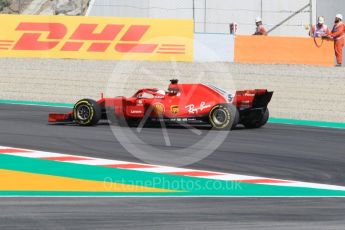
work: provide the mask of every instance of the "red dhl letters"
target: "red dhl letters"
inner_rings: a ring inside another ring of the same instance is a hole
[[[38,57],[61,58],[99,59],[120,60],[165,60],[192,61],[193,45],[193,24],[191,20],[172,20],[116,18],[80,17],[48,16],[24,16],[0,15],[0,20],[8,22],[0,25],[0,57]]]
[[[62,39],[66,36],[67,32],[66,26],[60,23],[40,23],[22,22],[17,26],[16,31],[26,31],[19,39],[13,47],[14,50],[50,50],[57,46],[61,42],[55,40]],[[95,42],[91,44],[87,50],[89,52],[103,52],[107,50],[112,42],[123,28],[125,25],[118,25],[114,24],[106,25],[102,32],[98,33],[94,32],[98,25],[96,24],[80,24],[69,39],[60,50],[63,51],[79,51],[85,43],[83,42],[75,42],[72,40],[85,41],[104,41],[102,42]],[[137,52],[146,53],[153,53],[159,44],[142,44],[138,43],[150,27],[146,25],[131,25],[124,35],[121,37],[120,42],[115,45],[114,50],[123,53]],[[43,36],[42,32],[47,32],[46,41],[39,41]]]

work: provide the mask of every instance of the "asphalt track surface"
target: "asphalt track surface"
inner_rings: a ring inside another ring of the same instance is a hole
[[[345,199],[335,198],[0,198],[0,229],[199,229],[342,229],[345,224]],[[252,130],[239,129],[232,131],[223,144],[211,155],[197,163],[187,166],[190,168],[303,181],[345,186],[345,130],[318,128],[287,125],[269,124],[262,129]],[[82,127],[67,125],[47,125],[47,113],[53,111],[66,111],[66,109],[43,107],[0,104],[0,145],[25,148],[135,162],[140,161],[126,151],[115,138],[108,125],[104,124],[94,127]],[[190,130],[174,128],[168,131],[174,145],[187,146],[191,143],[187,136],[192,136]],[[143,132],[146,142],[164,149],[161,128],[146,128]]]

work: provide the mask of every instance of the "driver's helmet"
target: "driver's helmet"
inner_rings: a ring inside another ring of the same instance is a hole
[[[172,95],[176,95],[179,93],[178,84],[177,86],[178,82],[178,80],[177,79],[174,79],[170,80],[171,84],[170,84],[168,89],[168,93]]]
[[[175,88],[169,88],[168,90],[169,94],[171,94],[175,95],[179,93],[179,89],[174,87]]]

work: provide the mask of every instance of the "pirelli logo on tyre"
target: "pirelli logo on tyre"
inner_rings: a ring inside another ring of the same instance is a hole
[[[53,58],[95,59],[114,60],[131,60],[174,61],[193,61],[193,20],[152,19],[132,18],[86,17],[56,16],[34,16],[0,15],[1,22],[0,45],[0,57],[30,57]]]

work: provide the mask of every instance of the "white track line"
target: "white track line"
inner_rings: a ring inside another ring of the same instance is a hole
[[[240,182],[278,186],[300,187],[307,188],[334,190],[338,190],[345,191],[345,187],[341,186],[323,184],[304,182],[285,180],[273,178],[269,178],[236,174],[191,169],[147,164],[123,161],[112,160],[97,158],[57,153],[33,150],[0,146],[0,154],[40,159],[52,158],[49,160],[59,161],[76,164],[95,166],[111,167],[146,172],[168,174],[172,174],[216,180]]]

